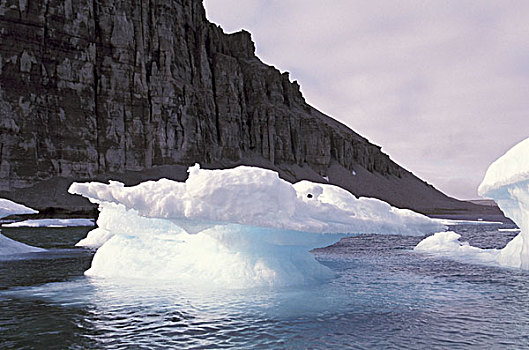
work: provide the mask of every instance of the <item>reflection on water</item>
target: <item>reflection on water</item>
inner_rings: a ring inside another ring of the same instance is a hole
[[[48,238],[41,242],[35,229],[3,230],[6,235],[24,242],[53,249],[32,259],[0,262],[0,347],[85,348],[154,348],[158,347],[181,348],[256,348],[351,348],[467,348],[472,347],[519,348],[529,344],[529,273],[517,270],[470,265],[415,254],[411,250],[422,237],[378,236],[365,236],[346,239],[331,247],[315,251],[318,260],[336,272],[338,277],[330,282],[309,288],[222,290],[193,290],[184,286],[163,283],[156,285],[142,281],[121,281],[87,278],[81,274],[89,266],[92,252],[71,247],[86,232],[78,228],[49,231],[45,233]],[[516,232],[499,232],[494,225],[461,225],[453,228],[475,246],[500,248]]]

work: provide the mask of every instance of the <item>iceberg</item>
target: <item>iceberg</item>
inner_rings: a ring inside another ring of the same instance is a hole
[[[512,239],[503,249],[482,249],[470,246],[466,243],[459,242],[459,235],[447,232],[441,232],[426,238],[416,246],[415,250],[453,258],[460,260],[464,260],[524,269],[529,269],[529,138],[516,145],[491,164],[487,170],[483,180],[478,189],[478,195],[494,199],[505,215],[513,220],[520,229],[519,234]]]
[[[483,249],[471,246],[468,242],[461,242],[460,239],[461,235],[451,231],[447,231],[445,232],[438,232],[424,239],[414,247],[414,251],[452,259],[455,260],[470,263],[492,265],[498,265],[498,257],[501,251],[498,249]]]
[[[311,249],[330,245],[347,235],[370,233],[410,235],[422,235],[443,229],[443,225],[427,217],[409,210],[395,208],[380,200],[369,198],[357,198],[344,189],[331,185],[303,181],[293,184],[279,178],[276,172],[255,167],[243,166],[225,170],[205,170],[196,165],[188,169],[189,177],[184,183],[165,179],[145,182],[129,188],[118,182],[100,183],[72,183],[69,193],[81,195],[98,204],[100,213],[96,228],[77,244],[97,249],[91,267],[86,273],[91,276],[170,279],[184,283],[235,287],[260,286],[277,286],[312,283],[330,278],[333,274],[328,268],[318,263],[310,253]]]
[[[13,240],[5,236],[0,233],[0,257],[10,256],[11,255],[35,252],[44,251],[44,249],[27,245],[23,243]],[[19,204],[6,199],[0,198],[0,218],[6,217],[11,215],[20,214],[33,214],[38,213],[38,211]]]

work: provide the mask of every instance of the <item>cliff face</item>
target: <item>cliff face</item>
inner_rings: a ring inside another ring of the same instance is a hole
[[[262,63],[256,56],[249,32],[225,34],[220,27],[208,22],[201,0],[41,0],[2,0],[0,7],[0,190],[10,192],[51,178],[92,179],[104,174],[122,174],[176,164],[189,165],[198,162],[206,165],[229,166],[243,163],[264,165],[275,169],[290,180],[328,176],[331,180],[359,194],[377,196],[398,205],[415,208],[422,191],[443,201],[451,200],[397,165],[377,147],[345,126],[317,111],[306,103],[296,82],[291,82],[288,75]],[[397,195],[399,183],[415,184],[417,195],[404,193]]]

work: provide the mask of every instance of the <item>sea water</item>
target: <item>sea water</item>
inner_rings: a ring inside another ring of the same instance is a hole
[[[506,348],[525,348],[529,343],[529,272],[513,269],[466,264],[414,252],[413,248],[423,237],[368,235],[343,239],[333,246],[313,251],[317,260],[335,272],[336,277],[327,283],[301,287],[197,290],[169,283],[94,278],[82,275],[90,267],[93,251],[73,246],[86,235],[89,228],[7,228],[2,230],[6,236],[28,244],[48,248],[47,252],[35,253],[15,259],[0,261],[0,348],[202,348],[370,348]],[[518,232],[509,230],[514,226],[493,224],[471,225],[459,224],[449,227],[472,245],[483,248],[501,248]]]

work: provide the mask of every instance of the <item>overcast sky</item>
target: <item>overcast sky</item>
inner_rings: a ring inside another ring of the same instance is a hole
[[[461,199],[477,198],[477,189],[489,164],[515,144],[529,136],[529,1],[401,0],[375,0],[371,1],[341,0],[205,0],[208,19],[222,26],[226,32],[235,32],[243,28],[251,32],[259,56],[263,61],[291,74],[291,80],[297,80],[308,103],[343,123],[376,144],[395,161],[444,192]]]

